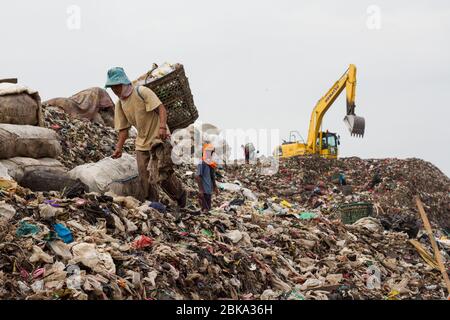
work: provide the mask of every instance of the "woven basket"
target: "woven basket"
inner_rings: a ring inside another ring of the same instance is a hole
[[[177,129],[185,128],[196,121],[198,117],[198,112],[196,107],[195,107],[188,80],[185,74],[184,68],[181,64],[177,64],[174,71],[154,81],[147,83],[147,78],[144,85],[154,91],[166,108],[168,112],[168,118],[167,120],[170,131],[173,132]]]
[[[358,203],[343,204],[339,206],[339,210],[341,215],[341,221],[345,224],[352,224],[358,220],[365,217],[371,216],[373,212],[373,206],[371,203],[363,202],[356,202]]]

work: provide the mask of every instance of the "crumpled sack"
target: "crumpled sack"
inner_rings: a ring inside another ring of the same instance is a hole
[[[363,228],[375,233],[382,233],[384,229],[379,220],[375,218],[371,217],[365,217],[360,219],[354,223],[353,224],[354,227]]]
[[[0,124],[0,159],[7,159],[17,157],[42,158],[56,158],[61,154],[62,150],[60,143],[55,132],[49,129],[35,126],[25,125]]]
[[[16,211],[13,206],[9,205],[3,201],[1,202],[0,203],[0,222],[2,221],[7,222],[13,218],[15,216],[16,212]]]
[[[116,267],[112,258],[110,254],[106,252],[102,252],[98,251],[95,244],[85,243],[80,243],[72,246],[72,252],[74,257],[71,263],[78,263],[80,262],[87,267],[91,268],[95,272],[100,272],[116,274]]]
[[[4,83],[0,83],[0,123],[23,125],[43,126],[44,122],[41,105],[41,99],[37,91],[18,84]]]
[[[121,158],[118,159],[106,158],[96,163],[90,163],[78,166],[69,171],[69,176],[74,179],[78,179],[88,186],[90,192],[96,192],[103,193],[109,191],[109,188],[113,181],[127,178],[138,174],[137,163],[134,157],[128,154],[123,154]]]
[[[230,239],[233,243],[238,243],[243,237],[243,233],[238,230],[233,230],[225,234],[226,237]]]
[[[31,257],[30,258],[30,262],[34,263],[35,262],[42,261],[48,263],[53,263],[53,257],[46,253],[39,247],[35,245],[33,247],[33,253]]]
[[[49,204],[45,204],[45,203],[39,205],[39,215],[41,219],[48,219],[56,217],[59,213],[60,214],[64,212],[64,209],[55,207]]]
[[[61,241],[52,241],[48,243],[49,246],[55,254],[56,255],[64,259],[65,260],[69,260],[73,258],[72,254],[68,245]]]

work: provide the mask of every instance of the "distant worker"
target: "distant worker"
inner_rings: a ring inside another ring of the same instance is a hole
[[[246,164],[249,164],[250,161],[255,161],[255,152],[256,150],[254,145],[252,144],[254,143],[248,143],[244,146],[245,145],[240,146],[244,149],[245,161]]]
[[[345,179],[345,175],[341,170],[339,173],[339,183],[342,187],[343,186],[347,185],[346,178]]]
[[[106,88],[111,88],[119,100],[115,106],[115,128],[119,133],[117,145],[112,157],[119,159],[122,155],[122,148],[127,138],[130,127],[134,126],[138,133],[135,141],[136,155],[139,176],[143,194],[141,198],[155,202],[159,201],[159,197],[156,184],[160,184],[162,188],[181,208],[185,208],[187,194],[180,180],[175,176],[171,157],[172,147],[169,140],[169,130],[167,124],[167,112],[165,107],[151,89],[143,86],[133,86],[122,68],[117,67],[108,70]]]
[[[376,169],[372,177],[371,181],[369,185],[369,189],[372,189],[377,185],[382,182],[380,170],[378,169]]]
[[[199,188],[199,201],[201,208],[202,213],[207,213],[211,210],[212,206],[212,196],[213,192],[217,193],[218,191],[215,179],[215,169],[217,168],[217,164],[212,159],[215,151],[214,147],[210,144],[205,144],[203,147],[203,153],[202,160],[197,167],[196,178]]]

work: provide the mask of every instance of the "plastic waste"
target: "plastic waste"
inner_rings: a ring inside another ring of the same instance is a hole
[[[162,213],[166,213],[167,211],[167,210],[166,206],[159,202],[152,202],[149,204],[149,208],[150,207],[157,210]]]
[[[19,227],[16,231],[16,236],[21,237],[23,237],[29,235],[36,234],[40,232],[40,228],[37,226],[33,224],[29,223],[25,221],[21,221]]]
[[[98,250],[95,244],[85,243],[80,243],[72,246],[73,258],[72,262],[76,263],[80,262],[87,267],[91,268],[93,271],[109,273],[116,274],[116,267],[112,258],[110,254],[106,252]]]
[[[248,199],[255,202],[259,200],[258,199],[254,193],[250,190],[246,188],[242,188],[243,195]]]
[[[15,191],[17,187],[17,183],[16,182],[12,180],[4,179],[0,178],[0,191],[14,192]]]
[[[300,214],[295,215],[300,219],[305,220],[309,220],[317,218],[317,214],[312,212],[304,212]]]
[[[16,211],[13,206],[12,206],[8,204],[4,202],[6,201],[1,201],[0,204],[0,223],[4,223],[9,221],[15,216],[16,212]]]
[[[229,232],[224,235],[229,238],[233,243],[237,243],[243,238],[243,234],[238,230],[233,230]]]
[[[147,236],[143,235],[141,235],[133,242],[132,246],[136,249],[140,249],[151,246],[153,243],[153,239]]]
[[[248,188],[244,188],[238,184],[234,183],[217,183],[218,188],[222,190],[234,192],[242,192],[243,195],[248,199],[255,202],[259,200],[258,199],[254,193],[249,189]]]
[[[68,260],[72,259],[73,256],[70,250],[69,246],[62,241],[56,240],[57,241],[52,241],[48,242],[48,245],[55,255],[63,259],[64,260]]]
[[[242,187],[236,184],[228,183],[217,183],[218,188],[221,188],[219,189],[229,191],[236,192],[240,191]]]
[[[354,225],[351,226],[364,228],[372,232],[376,232],[379,233],[383,231],[383,227],[378,219],[371,217],[366,217],[360,219],[354,223],[352,224]]]
[[[33,253],[29,260],[30,260],[31,263],[34,263],[40,261],[47,263],[53,263],[53,257],[46,253],[39,247],[35,245],[33,247]]]
[[[71,231],[63,225],[61,224],[56,224],[55,223],[54,228],[57,234],[64,242],[65,243],[69,243],[73,242],[73,236]]]
[[[64,211],[63,209],[58,207],[59,205],[52,204],[54,205],[44,203],[44,204],[39,205],[39,216],[43,219],[47,219],[55,217],[59,214],[63,213]]]
[[[3,165],[0,160],[0,179],[3,180],[13,180],[13,178],[9,175],[8,168]]]
[[[128,154],[123,154],[120,159],[105,158],[96,163],[90,163],[79,166],[68,172],[69,176],[73,179],[79,179],[88,186],[90,192],[98,192],[102,193],[109,191],[110,187],[114,181],[127,179],[127,178],[136,176],[138,174],[136,161],[134,157]]]
[[[285,208],[292,208],[292,204],[289,202],[285,200],[282,200],[280,203],[280,205],[284,207]]]
[[[213,234],[210,230],[202,229],[202,234],[208,237],[213,237]]]

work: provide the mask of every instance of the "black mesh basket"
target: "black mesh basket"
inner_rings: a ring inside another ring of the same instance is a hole
[[[147,83],[147,78],[144,85],[154,91],[166,108],[168,112],[168,125],[171,131],[184,128],[195,122],[198,117],[198,112],[196,107],[195,107],[188,80],[185,74],[184,68],[181,64],[177,64],[174,71],[154,81]],[[152,73],[149,71],[148,76]]]

